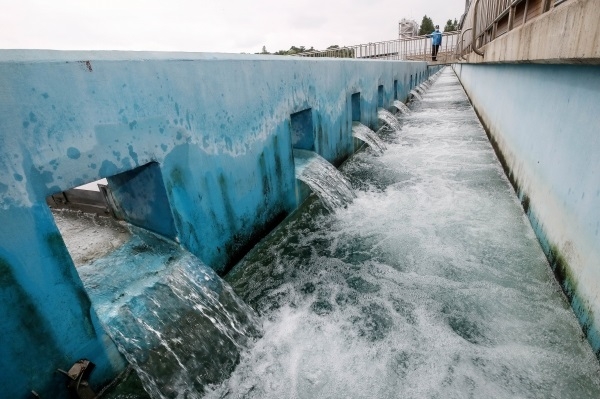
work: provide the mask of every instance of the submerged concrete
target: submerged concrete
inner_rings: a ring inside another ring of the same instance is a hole
[[[600,66],[554,65],[475,65],[461,64],[454,67],[479,116],[486,127],[512,181],[545,252],[596,354],[600,355],[600,142],[598,115],[600,111]]]
[[[25,397],[32,389],[49,398],[64,395],[64,377],[54,373],[57,368],[65,369],[80,358],[87,358],[97,364],[91,380],[96,387],[125,366],[113,343],[101,327],[44,198],[50,195],[105,177],[115,186],[114,197],[118,210],[127,221],[175,239],[215,270],[222,273],[237,261],[256,240],[295,208],[304,197],[297,198],[292,149],[299,142],[336,165],[353,153],[352,120],[375,128],[378,106],[388,107],[395,99],[406,100],[409,90],[437,70],[419,62],[331,60],[240,55],[98,52],[1,51],[0,56],[0,208],[0,277],[0,326],[10,343],[0,349],[1,382],[8,397]]]

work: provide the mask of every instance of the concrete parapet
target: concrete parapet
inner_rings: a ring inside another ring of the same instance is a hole
[[[0,350],[2,394],[12,398],[26,397],[31,389],[53,398],[65,396],[63,379],[54,370],[67,367],[80,358],[87,358],[97,364],[91,382],[100,385],[125,366],[113,343],[101,327],[46,203],[46,197],[101,178],[108,178],[117,210],[126,220],[174,239],[214,269],[224,273],[252,243],[297,206],[297,185],[294,173],[291,115],[301,115],[300,122],[311,121],[310,137],[301,141],[331,162],[338,165],[354,151],[352,135],[352,96],[359,94],[361,123],[376,128],[378,100],[388,107],[396,99],[405,100],[410,90],[429,76],[426,62],[370,61],[318,59],[246,55],[96,52],[0,51],[0,56],[0,250],[0,326],[6,341]]]
[[[597,0],[570,0],[533,19],[525,24],[504,34],[481,48],[485,56],[480,56],[472,52],[466,56],[466,63],[542,63],[557,64],[561,63],[574,64],[600,64],[600,8]]]

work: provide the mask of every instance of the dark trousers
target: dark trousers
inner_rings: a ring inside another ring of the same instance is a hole
[[[432,60],[435,61],[436,61],[436,59],[440,45],[432,45]]]

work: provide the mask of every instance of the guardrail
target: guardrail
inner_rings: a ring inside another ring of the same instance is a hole
[[[293,56],[308,57],[352,58],[357,59],[376,59],[399,60],[431,61],[431,37],[426,35],[407,38],[348,46],[324,50],[315,50],[296,54]],[[437,62],[449,62],[453,60],[455,49],[459,42],[460,31],[443,32],[442,42],[437,57]]]

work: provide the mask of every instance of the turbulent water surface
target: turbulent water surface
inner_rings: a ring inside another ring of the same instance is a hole
[[[357,198],[345,207],[329,213],[314,197],[252,251],[226,278],[237,294],[258,312],[263,324],[263,336],[241,355],[240,362],[227,381],[212,385],[206,396],[212,398],[563,398],[600,398],[599,366],[556,282],[520,206],[467,99],[451,69],[447,69],[418,102],[411,103],[411,114],[402,116],[402,130],[385,135],[387,151],[377,158],[365,151],[354,156],[341,170],[353,185]]]

